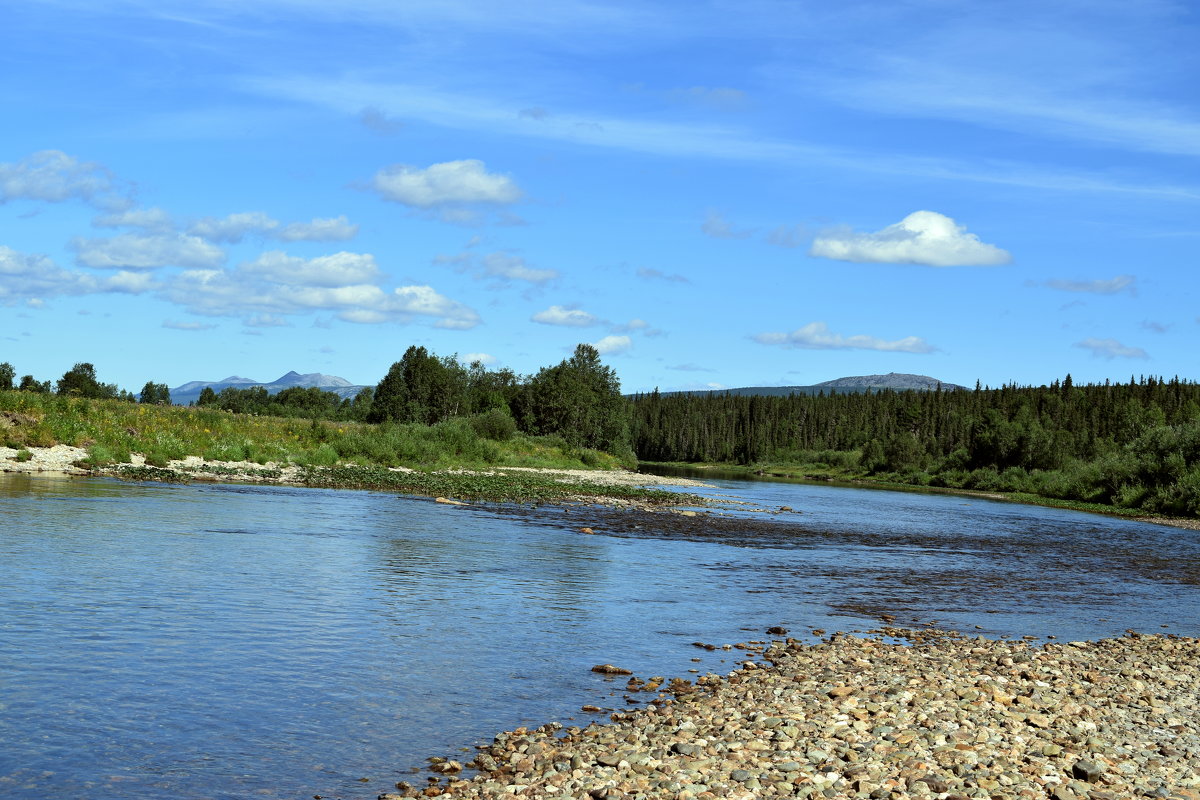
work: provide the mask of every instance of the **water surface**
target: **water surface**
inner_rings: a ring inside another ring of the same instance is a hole
[[[690,642],[739,643],[777,624],[797,632],[869,629],[886,613],[902,624],[937,624],[973,633],[1094,638],[1135,630],[1200,635],[1200,543],[1195,532],[1079,513],[954,497],[775,483],[719,483],[715,494],[739,494],[767,509],[788,505],[801,512],[690,519],[600,509],[460,508],[384,493],[245,486],[132,484],[109,480],[0,476],[0,796],[140,798],[375,797],[430,755],[448,754],[515,725],[589,719],[580,704],[625,707],[618,683],[589,672],[594,663],[613,662],[646,676],[731,669],[734,655],[695,649]]]

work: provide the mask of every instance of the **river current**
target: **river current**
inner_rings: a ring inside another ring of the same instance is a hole
[[[695,519],[584,508],[455,507],[386,493],[227,485],[171,485],[0,475],[0,796],[8,798],[374,798],[432,755],[453,755],[503,729],[552,720],[586,725],[582,704],[622,708],[621,683],[590,672],[592,664],[615,663],[644,677],[729,671],[738,652],[693,648],[695,640],[722,645],[763,637],[766,627],[781,625],[810,640],[813,630],[867,631],[888,614],[900,625],[949,627],[973,635],[1097,638],[1135,631],[1200,636],[1200,533],[1140,522],[970,498],[780,483],[716,481],[712,494],[737,496],[776,514],[748,511]]]

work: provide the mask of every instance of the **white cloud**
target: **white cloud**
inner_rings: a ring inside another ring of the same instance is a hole
[[[233,213],[223,218],[206,217],[197,221],[191,225],[188,232],[213,242],[239,243],[248,235],[269,233],[279,226],[279,222],[262,212]]]
[[[131,294],[140,294],[156,288],[160,286],[149,272],[132,272],[121,270],[109,277],[102,282],[103,288],[109,291]]]
[[[112,174],[104,167],[94,162],[82,162],[60,151],[46,150],[37,152],[17,162],[0,164],[0,204],[13,199],[26,199],[54,202],[76,199],[104,204],[105,197],[113,192],[115,183]]]
[[[713,238],[727,238],[740,239],[749,237],[753,231],[745,230],[737,230],[717,211],[709,210],[702,226],[702,232]]]
[[[46,256],[38,254],[25,254],[0,244],[0,304],[11,306],[21,302],[37,305],[47,297],[88,294],[99,289],[94,277],[62,269]]]
[[[254,327],[277,325],[283,317],[324,311],[333,313],[343,321],[366,324],[411,322],[414,317],[432,317],[436,327],[465,330],[477,326],[481,320],[474,310],[440,294],[428,286],[402,286],[389,292],[373,283],[349,283],[342,285],[326,285],[338,273],[349,278],[366,272],[374,263],[372,257],[353,254],[337,254],[349,257],[338,264],[338,256],[299,262],[300,272],[287,272],[292,261],[286,256],[257,270],[241,268],[232,271],[215,269],[189,270],[174,277],[162,290],[162,298],[199,315],[243,317]],[[294,282],[297,276],[317,282],[311,285]]]
[[[557,270],[549,269],[538,269],[530,267],[524,259],[520,257],[501,252],[493,252],[483,258],[484,273],[488,276],[511,280],[519,280],[537,284],[543,284],[558,278],[560,274]]]
[[[477,361],[485,366],[489,366],[497,363],[497,358],[491,354],[479,352],[461,354],[458,358],[459,362],[469,366]]]
[[[536,313],[531,317],[532,321],[543,324],[570,327],[587,327],[599,324],[601,320],[589,313],[579,309],[572,309],[562,306],[554,305],[547,309]]]
[[[309,222],[283,224],[262,211],[233,213],[222,218],[207,217],[194,222],[189,228],[189,233],[214,242],[237,243],[252,234],[284,241],[342,241],[350,239],[357,235],[360,226],[351,223],[344,215],[333,218],[315,218]]]
[[[170,214],[163,209],[155,207],[147,209],[130,209],[97,217],[92,222],[98,227],[133,227],[142,229],[148,232],[160,233],[171,231],[174,225]]]
[[[315,218],[307,223],[290,223],[283,226],[274,234],[276,238],[285,241],[343,241],[348,240],[356,236],[359,230],[359,225],[350,223],[346,216],[342,215],[334,218]]]
[[[77,260],[82,265],[97,268],[107,268],[150,269],[167,266],[175,266],[191,268],[204,268],[219,266],[225,259],[225,251],[195,236],[180,234],[161,234],[143,235],[130,233],[117,236],[110,239],[85,239],[78,236],[70,242],[77,253]]]
[[[308,259],[290,256],[280,251],[264,252],[256,261],[240,265],[238,270],[247,274],[283,284],[330,287],[335,287],[366,283],[378,279],[380,272],[373,255],[344,252]]]
[[[162,323],[161,327],[169,329],[185,331],[203,331],[218,328],[217,324],[212,323],[190,322],[183,322],[168,320]]]
[[[487,172],[484,162],[474,159],[435,163],[424,169],[402,164],[391,166],[379,171],[373,178],[372,187],[386,199],[416,208],[427,209],[444,205],[481,204],[511,204],[521,199],[522,192],[510,176]]]
[[[960,266],[990,266],[1010,263],[1011,257],[1007,251],[983,242],[949,217],[932,211],[916,211],[899,222],[874,233],[857,233],[850,230],[826,231],[814,240],[810,252],[812,256],[852,262],[893,263],[908,263],[939,267]]]
[[[592,344],[600,355],[612,355],[624,353],[631,349],[632,345],[632,341],[629,336],[621,335],[609,335]]]
[[[394,299],[389,307],[389,311],[438,317],[435,327],[455,329],[469,329],[475,327],[481,321],[477,313],[471,309],[438,293],[430,285],[401,287],[394,290]]]
[[[1129,275],[1121,275],[1111,279],[1103,280],[1082,281],[1062,279],[1052,279],[1045,281],[1044,286],[1058,290],[1081,293],[1110,294],[1116,294],[1126,290],[1131,294],[1136,293],[1135,276]]]
[[[754,340],[762,344],[777,345],[787,348],[829,350],[854,349],[873,350],[889,352],[930,353],[937,350],[923,339],[912,336],[897,340],[889,341],[866,335],[845,336],[831,332],[825,322],[818,321],[810,323],[790,333],[764,333],[753,336]]]
[[[1092,352],[1092,356],[1109,360],[1116,358],[1127,358],[1146,359],[1150,357],[1143,348],[1127,346],[1114,339],[1088,338],[1072,345]]]

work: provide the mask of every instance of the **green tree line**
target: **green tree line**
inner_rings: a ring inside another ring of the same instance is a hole
[[[468,418],[481,435],[501,440],[518,431],[537,436],[559,436],[570,447],[604,451],[632,461],[629,443],[629,408],[615,371],[602,363],[596,348],[580,343],[569,358],[524,377],[508,369],[489,370],[479,361],[466,366],[453,356],[437,356],[421,346],[410,346],[374,388],[363,388],[354,398],[342,399],[337,393],[314,387],[291,387],[271,395],[265,387],[203,389],[196,405],[240,414],[360,422],[435,425],[454,418]],[[78,363],[53,386],[26,375],[16,387],[12,365],[0,363],[0,389],[58,393],[64,396],[170,404],[167,385],[148,381],[138,397],[98,380],[92,363]]]
[[[631,423],[633,448],[642,460],[661,461],[786,464],[819,461],[851,471],[911,484],[998,491],[1026,492],[1056,498],[1114,505],[1172,514],[1200,515],[1200,385],[1177,379],[1131,378],[1130,383],[1076,386],[1069,377],[1046,387],[1007,386],[973,391],[880,391],[864,393],[775,397],[716,394],[638,395],[633,399]]]

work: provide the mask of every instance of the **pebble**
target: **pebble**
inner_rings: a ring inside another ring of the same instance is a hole
[[[1140,797],[1200,799],[1200,640],[1167,634],[1069,643],[971,638],[934,630],[908,631],[886,626],[877,638],[842,635],[812,645],[791,639],[767,644],[754,668],[667,682],[657,676],[637,685],[661,684],[647,706],[612,714],[612,722],[564,729],[558,723],[501,733],[468,764],[477,774],[444,771],[446,782],[419,790],[407,785],[379,798],[417,797],[590,800],[608,798],[702,800],[786,797],[959,800],[963,798],[1085,800]]]

